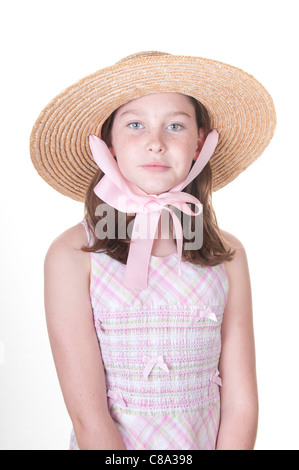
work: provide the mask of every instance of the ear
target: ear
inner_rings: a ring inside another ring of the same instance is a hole
[[[193,159],[195,161],[196,161],[200,153],[205,141],[206,137],[203,127],[199,129],[197,145],[195,155]]]

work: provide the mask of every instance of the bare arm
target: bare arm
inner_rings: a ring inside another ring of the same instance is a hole
[[[221,399],[221,419],[217,444],[217,450],[253,450],[256,438],[258,415],[258,400],[255,363],[255,352],[253,326],[251,291],[249,274],[246,253],[241,243],[229,234],[225,234],[228,241],[236,248],[237,252],[234,260],[226,264],[226,270],[229,280],[230,287],[228,299],[224,314],[222,329],[222,350],[220,362],[220,374],[222,378]]]
[[[66,405],[73,424],[78,444],[80,449],[126,449],[117,428],[110,415],[107,405],[105,377],[100,351],[94,325],[89,293],[90,264],[89,259],[89,254],[80,251],[80,247],[86,243],[84,228],[80,224],[70,229],[55,240],[48,251],[45,261],[45,307],[49,336],[58,376]]]

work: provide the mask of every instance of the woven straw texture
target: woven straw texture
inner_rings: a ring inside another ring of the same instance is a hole
[[[44,180],[61,193],[79,201],[83,201],[91,180],[98,168],[93,160],[88,143],[88,135],[93,134],[100,136],[103,123],[115,109],[135,98],[152,93],[175,92],[192,96],[204,104],[210,115],[212,127],[217,129],[220,135],[219,143],[211,160],[213,179],[213,191],[218,190],[233,180],[261,155],[273,136],[276,124],[276,116],[273,101],[266,89],[253,77],[240,69],[217,61],[195,57],[177,56],[156,52],[147,52],[130,56],[112,66],[100,70],[82,79],[62,92],[49,103],[41,113],[32,130],[30,141],[30,152],[32,161],[37,171]]]

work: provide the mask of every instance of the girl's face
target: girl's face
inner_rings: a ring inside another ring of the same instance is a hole
[[[149,194],[160,194],[169,190],[184,180],[190,171],[192,161],[197,159],[205,139],[203,129],[198,130],[194,106],[186,95],[174,93],[162,93],[144,96],[131,101],[118,109],[115,114],[112,128],[110,149],[113,155],[116,156],[119,167],[124,177]]]

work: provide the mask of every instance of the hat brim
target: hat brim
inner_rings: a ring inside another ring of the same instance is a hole
[[[92,134],[100,136],[102,124],[117,108],[133,99],[153,93],[172,92],[193,96],[205,106],[210,116],[212,128],[216,128],[220,136],[218,146],[210,161],[212,169],[212,187],[214,192],[233,180],[261,155],[273,136],[276,124],[276,116],[273,101],[266,89],[251,75],[233,66],[216,61],[202,58],[170,55],[157,53],[131,57],[99,71],[82,79],[62,92],[51,101],[40,114],[33,128],[30,139],[30,152],[32,161],[37,171],[43,179],[59,192],[79,201],[84,201],[87,190],[95,173],[98,169],[92,157],[88,142],[88,136]]]

